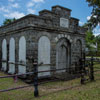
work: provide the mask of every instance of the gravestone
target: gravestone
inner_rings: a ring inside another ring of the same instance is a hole
[[[26,41],[24,36],[22,36],[19,41],[19,62],[18,69],[18,73],[22,73],[20,74],[26,73]]]
[[[5,72],[7,69],[7,44],[5,38],[2,43],[2,68]]]
[[[10,40],[10,44],[9,47],[10,45],[9,50],[9,69],[8,73],[14,74],[15,72],[15,42],[14,38],[11,38]]]
[[[42,64],[39,66],[38,67],[38,71],[41,71],[50,70],[50,40],[47,38],[49,37],[43,36],[39,39],[38,46],[38,64]],[[50,72],[45,72],[43,73],[39,73],[38,75],[39,77],[44,76],[50,76]]]

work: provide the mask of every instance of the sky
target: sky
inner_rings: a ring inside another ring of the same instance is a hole
[[[88,2],[87,4],[86,0],[0,0],[0,25],[2,25],[3,21],[7,18],[14,18],[18,19],[26,15],[30,14],[34,14],[38,15],[38,12],[44,9],[51,10],[51,7],[55,5],[59,5],[70,9],[72,10],[71,15],[71,16],[79,19],[79,21],[80,19],[79,24],[82,25],[89,19],[91,15],[92,7],[88,7]],[[100,27],[96,27],[98,28],[94,29],[94,31],[96,35],[99,34],[100,34]]]

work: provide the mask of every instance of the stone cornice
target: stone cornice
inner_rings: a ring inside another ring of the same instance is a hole
[[[81,32],[81,34],[77,31],[73,31],[69,28],[70,29],[58,27],[54,27],[42,26],[44,25],[38,26],[39,25],[35,26],[30,24],[29,25],[21,28],[9,31],[1,33],[0,36],[3,36],[11,34],[16,34],[16,33],[25,31],[30,30],[43,31],[54,32],[52,33],[56,32],[55,33],[57,32],[58,34],[62,33],[60,34],[64,33],[68,33],[72,35],[80,35],[85,36],[84,32],[83,35]]]

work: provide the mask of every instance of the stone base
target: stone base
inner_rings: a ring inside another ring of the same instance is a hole
[[[72,74],[65,72],[61,72],[63,73],[57,73],[54,75],[53,76],[53,77],[63,80],[69,80],[74,79],[80,77],[80,74]]]

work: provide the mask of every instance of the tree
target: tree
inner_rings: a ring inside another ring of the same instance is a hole
[[[95,36],[94,36],[92,31],[90,30],[91,31],[87,31],[86,38],[86,42],[93,43],[94,45],[95,41],[94,38],[95,40]]]
[[[95,36],[94,36],[92,31],[90,29],[88,32],[87,30],[86,37],[86,46],[89,50],[93,50],[94,49],[95,41]]]
[[[88,29],[86,33],[86,44],[95,44],[95,36],[93,35],[93,31],[90,29]],[[86,22],[82,27],[87,28],[88,28],[88,26]]]
[[[3,23],[3,25],[6,25],[15,21],[17,19],[14,18],[12,19],[5,19]]]
[[[100,35],[99,35],[95,37],[95,43],[97,43],[97,50],[100,51]]]
[[[85,0],[90,4],[88,5],[93,7],[91,14],[91,17],[89,21],[88,19],[87,26],[88,24],[89,28],[93,29],[94,28],[99,24],[100,24],[100,0]]]

